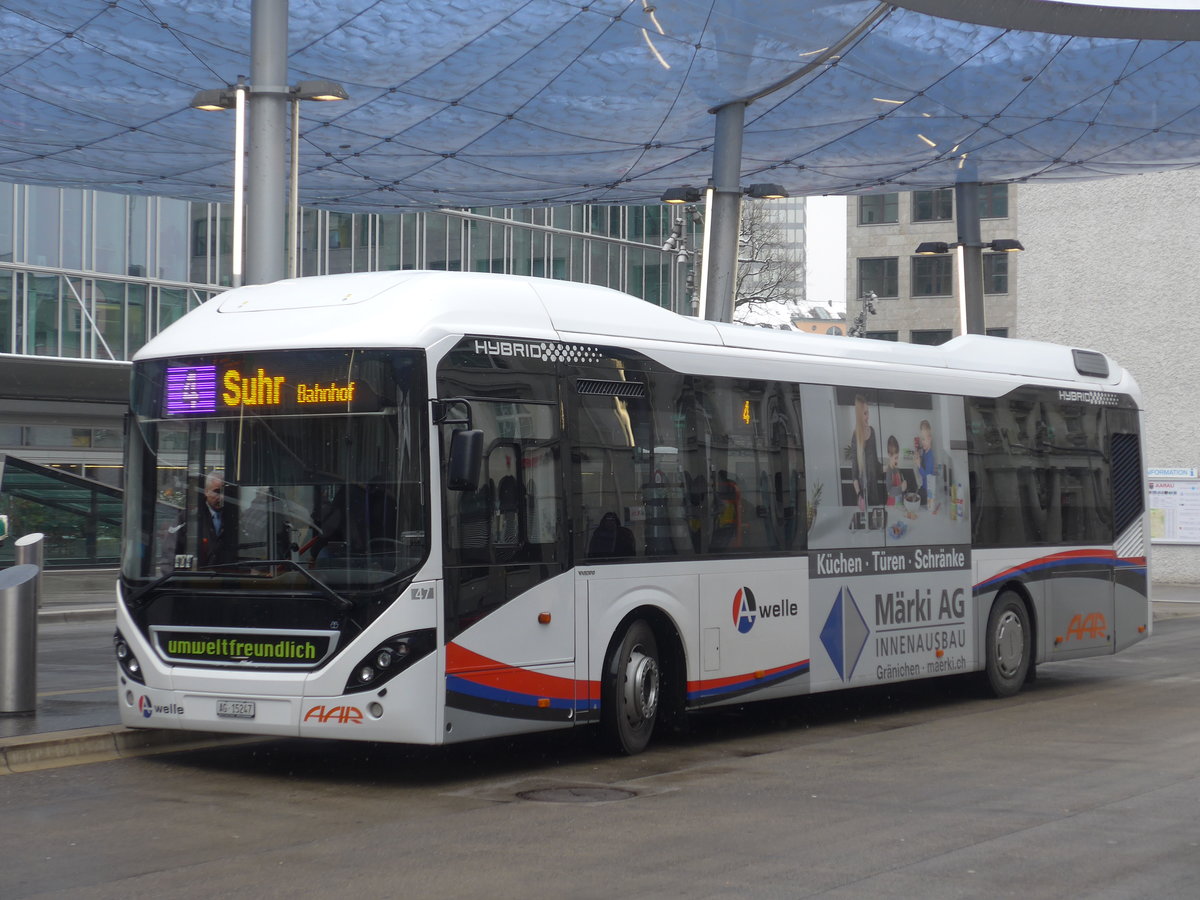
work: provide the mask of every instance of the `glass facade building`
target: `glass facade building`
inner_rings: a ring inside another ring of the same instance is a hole
[[[231,284],[232,231],[229,205],[123,195],[88,190],[0,183],[0,353],[83,359],[128,360],[154,334]],[[605,285],[668,307],[672,296],[673,257],[660,249],[670,232],[671,214],[668,207],[573,206],[569,207],[366,214],[303,210],[298,270],[303,275],[406,269],[472,270],[547,277]]]
[[[120,524],[95,513],[93,501],[122,484],[122,424],[127,403],[128,377],[123,363],[158,332],[232,284],[232,205],[0,182],[0,489],[0,514],[9,514],[14,535],[42,531],[48,534],[47,558],[55,565],[105,565],[115,561]],[[466,270],[549,277],[608,286],[668,307],[685,305],[687,267],[677,264],[677,254],[661,250],[671,231],[673,212],[666,206],[622,207],[584,205],[552,208],[495,208],[374,214],[302,210],[297,270],[302,275],[409,269]],[[40,475],[3,462],[8,457],[52,468]],[[11,559],[10,543],[0,546],[0,564]],[[62,500],[73,491],[90,500]],[[25,489],[21,480],[50,486]]]

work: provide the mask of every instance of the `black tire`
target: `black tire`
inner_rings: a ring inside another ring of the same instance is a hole
[[[1026,681],[1032,667],[1032,632],[1027,610],[1021,599],[1012,592],[1004,592],[995,600],[990,613],[985,638],[986,676],[989,689],[997,697],[1009,697],[1018,693]]]
[[[633,755],[645,749],[655,728],[659,710],[662,686],[657,644],[653,631],[645,621],[639,619],[630,624],[619,642],[614,646],[606,663],[601,698],[601,726],[605,743],[614,752]]]

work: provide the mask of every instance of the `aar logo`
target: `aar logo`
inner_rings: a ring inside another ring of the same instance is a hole
[[[1075,614],[1071,620],[1066,633],[1066,641],[1068,642],[1073,639],[1081,641],[1102,639],[1107,637],[1107,624],[1105,616],[1097,611],[1085,615]],[[1063,638],[1059,637],[1056,643],[1063,643]]]
[[[147,695],[142,695],[139,699],[138,704],[138,708],[143,718],[151,718],[153,711],[153,707],[151,699]]]
[[[324,724],[329,723],[359,725],[363,723],[363,713],[357,707],[340,705],[331,707],[320,705],[309,709],[305,715],[303,721]]]
[[[737,591],[733,600],[732,613],[733,621],[738,631],[743,634],[748,633],[753,627],[758,617],[757,606],[754,595],[750,588],[744,587]]]

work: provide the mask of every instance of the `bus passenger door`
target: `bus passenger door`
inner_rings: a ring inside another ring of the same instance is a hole
[[[564,574],[561,462],[557,408],[551,404],[518,401],[500,402],[472,399],[473,426],[483,432],[484,455],[476,491],[445,491],[445,606],[447,657],[448,703],[493,717],[488,724],[477,723],[471,736],[504,733],[570,722],[574,715],[575,603],[573,579]],[[449,445],[449,427],[445,430],[443,448]]]

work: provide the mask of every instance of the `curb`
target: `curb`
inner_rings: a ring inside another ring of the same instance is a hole
[[[100,607],[77,607],[43,608],[38,610],[37,616],[38,624],[95,622],[110,619],[115,623],[115,608],[111,605]]]
[[[0,775],[15,774],[68,766],[188,750],[264,741],[262,736],[238,736],[206,732],[185,732],[157,729],[132,729],[118,725],[86,728],[0,739]]]

